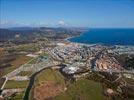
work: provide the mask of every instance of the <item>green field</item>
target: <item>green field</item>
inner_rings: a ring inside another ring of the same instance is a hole
[[[8,80],[4,88],[7,89],[20,88],[26,88],[28,84],[28,81],[14,81],[10,80],[9,82]]]
[[[35,85],[39,84],[45,81],[54,81],[60,84],[66,84],[64,82],[64,78],[59,71],[54,70],[50,69],[45,69],[45,70],[41,72],[41,73],[37,75],[35,83]]]
[[[35,87],[41,84],[42,82],[47,81],[52,81],[56,82],[56,83],[61,85],[65,85],[65,83],[63,75],[58,71],[50,69],[46,69],[44,70],[37,75],[35,79],[34,87]],[[33,94],[34,88],[32,88],[30,92],[29,98],[31,99],[29,100],[33,100]]]
[[[66,92],[62,93],[54,98],[57,100],[103,100],[102,87],[100,83],[97,83],[93,81],[85,79],[81,79],[72,84],[70,84]]]
[[[69,83],[69,84],[66,91],[62,93],[61,92],[58,96],[54,97],[54,100],[103,100],[104,98],[103,93],[102,95],[103,90],[101,84],[87,79],[79,79],[79,80],[73,83]],[[47,69],[43,71],[38,75],[37,74],[36,80],[35,84],[36,82],[36,86],[37,85],[45,81],[54,81],[65,85],[65,81],[63,76],[59,71],[48,69]]]
[[[35,52],[39,50],[39,46],[37,44],[31,43],[32,44],[27,44],[16,46],[18,47],[8,49],[8,51],[12,52],[16,51],[14,52],[18,51],[17,52],[23,51],[27,52],[32,51],[30,52]]]

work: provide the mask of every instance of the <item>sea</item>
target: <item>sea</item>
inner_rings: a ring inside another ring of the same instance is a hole
[[[95,44],[110,45],[130,45],[134,46],[134,28],[119,28],[121,29],[115,28],[92,28],[94,29],[89,29],[89,30],[83,33],[79,36],[77,37],[73,37],[68,39],[69,41],[78,43],[91,44]]]

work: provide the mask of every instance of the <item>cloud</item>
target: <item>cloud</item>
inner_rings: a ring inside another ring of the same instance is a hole
[[[62,20],[60,20],[59,22],[58,20],[58,25],[64,26],[65,24],[66,23]]]

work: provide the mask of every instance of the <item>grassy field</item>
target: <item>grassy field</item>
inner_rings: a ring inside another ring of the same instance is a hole
[[[23,51],[27,52],[32,51],[30,52],[35,52],[39,50],[39,48],[37,44],[32,43],[30,44],[20,45],[14,48],[11,48],[7,50],[10,51],[17,51],[18,52]]]
[[[102,93],[103,91],[101,84],[87,79],[79,79],[79,80],[73,83],[69,83],[68,87],[66,91],[61,93],[52,99],[57,100],[104,100],[104,97]],[[35,86],[40,84],[45,81],[54,81],[65,85],[65,81],[63,76],[62,76],[60,72],[59,72],[55,70],[47,69],[43,71],[38,75],[37,75],[35,83]]]
[[[20,76],[28,76],[32,75],[33,72],[29,71],[21,71],[21,72],[17,74]]]
[[[45,81],[54,81],[61,84],[66,84],[64,82],[64,78],[59,71],[54,70],[50,69],[46,69],[43,71],[38,75],[37,75],[35,83],[35,85],[37,85]]]
[[[33,87],[31,91],[29,96],[30,100],[33,100],[34,87],[38,86],[44,82],[47,81],[52,81],[60,85],[65,86],[65,83],[63,75],[58,71],[50,69],[46,69],[44,70],[36,76],[35,82]]]
[[[7,82],[4,88],[7,89],[20,88],[26,88],[28,84],[28,81],[7,81]]]
[[[66,92],[62,93],[54,98],[57,100],[103,100],[102,89],[101,84],[95,82],[90,80],[85,79],[81,79],[72,84],[70,84]]]

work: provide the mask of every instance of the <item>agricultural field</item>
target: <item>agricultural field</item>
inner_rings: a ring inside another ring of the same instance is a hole
[[[9,52],[35,52],[39,50],[39,46],[36,44],[32,43],[30,44],[20,45],[16,47],[8,49]]]
[[[28,84],[29,81],[14,81],[11,80],[7,81],[7,82],[4,88],[7,89],[20,88],[26,88]]]
[[[17,68],[26,63],[33,58],[29,57],[28,57],[24,55],[17,55],[13,61],[7,62],[11,65],[5,68],[1,68],[0,71],[0,77],[1,77],[16,69]]]
[[[13,61],[11,63],[14,67],[18,67],[24,64],[33,58],[31,57],[30,57],[23,55],[19,55],[21,56],[17,56],[17,58]]]

